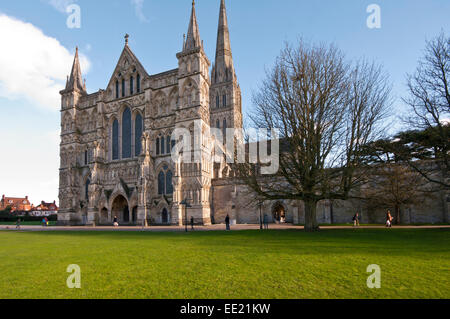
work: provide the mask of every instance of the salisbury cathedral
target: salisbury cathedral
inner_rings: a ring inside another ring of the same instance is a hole
[[[207,225],[214,223],[223,223],[227,215],[235,223],[259,223],[263,215],[267,214],[273,222],[304,223],[304,206],[302,202],[293,200],[265,201],[259,204],[245,186],[240,183],[226,163],[215,163],[211,140],[202,135],[194,152],[199,155],[195,163],[174,162],[171,155],[175,142],[171,137],[175,129],[183,129],[193,132],[195,123],[202,122],[201,134],[212,128],[224,131],[228,128],[242,128],[242,105],[241,92],[234,67],[225,4],[225,0],[221,0],[215,59],[213,65],[205,54],[193,2],[188,31],[183,40],[181,52],[177,53],[178,68],[154,75],[148,74],[128,45],[128,35],[125,36],[125,46],[106,89],[88,95],[82,76],[77,49],[71,73],[64,90],[60,92],[62,99],[61,111],[60,178],[58,224],[63,225],[111,225],[115,217],[121,225],[181,225],[193,218],[196,224]],[[348,223],[356,210],[362,213],[362,222],[384,222],[384,211],[372,213],[366,212],[360,202],[349,201],[343,202],[321,201],[316,209],[319,223]],[[405,223],[432,222],[442,222],[442,212],[448,212],[448,203],[426,199],[421,207],[411,207],[403,212]],[[186,213],[183,204],[183,199],[189,199],[190,207]]]

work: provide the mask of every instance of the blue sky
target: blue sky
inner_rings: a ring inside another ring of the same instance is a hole
[[[91,93],[107,85],[123,47],[125,33],[130,34],[130,47],[151,75],[177,67],[176,53],[180,51],[183,35],[187,30],[192,0],[14,0],[0,2],[0,23],[7,27],[0,28],[1,52],[0,57],[0,140],[2,144],[0,162],[0,193],[15,196],[29,195],[33,202],[57,199],[58,190],[59,98],[58,91],[71,67],[71,60],[76,46],[79,46],[83,59],[83,72],[86,76],[88,91]],[[243,109],[246,114],[251,108],[251,94],[263,77],[265,68],[270,67],[285,41],[295,42],[300,36],[314,42],[334,42],[351,58],[364,57],[381,63],[389,73],[394,86],[395,114],[405,111],[399,97],[405,96],[405,74],[414,71],[426,40],[443,30],[448,34],[450,27],[450,1],[446,0],[369,0],[317,0],[313,1],[295,0],[226,0],[234,61],[243,95]],[[196,0],[197,16],[207,55],[213,62],[220,0]],[[69,29],[66,25],[67,16],[63,9],[73,2],[81,7],[81,29]],[[373,3],[381,7],[381,29],[369,29],[366,24],[367,15],[366,8]],[[19,57],[27,61],[26,65],[18,64]],[[16,66],[21,71],[14,72]]]

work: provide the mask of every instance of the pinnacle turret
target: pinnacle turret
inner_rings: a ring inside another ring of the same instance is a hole
[[[201,46],[202,44],[200,37],[199,27],[197,22],[195,8],[195,1],[193,1],[192,4],[192,10],[188,31],[186,41],[184,45],[184,51],[191,50]]]
[[[78,47],[77,46],[71,73],[66,85],[65,91],[78,91],[85,94],[86,92],[86,88],[85,83],[83,83],[82,75],[81,70],[79,59],[78,51]]]

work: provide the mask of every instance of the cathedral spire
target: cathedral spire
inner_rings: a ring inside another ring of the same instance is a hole
[[[192,11],[189,26],[185,45],[184,46],[184,50],[190,50],[201,46],[201,43],[199,29],[196,17],[195,6],[195,0],[193,0],[192,5]]]
[[[219,17],[219,22],[217,40],[216,54],[216,58],[222,56],[232,56],[228,25],[226,9],[225,4],[225,0],[221,0],[221,3]]]
[[[213,71],[213,78],[220,82],[220,74],[224,77],[223,80],[231,80],[228,75],[234,76],[234,69],[233,62],[230,39],[226,8],[225,4],[225,0],[221,0],[220,10],[219,15],[219,21],[217,38],[216,51],[215,63]]]
[[[70,76],[66,85],[66,91],[70,91],[77,90],[83,93],[86,93],[85,84],[83,82],[78,52],[78,47],[76,47],[76,51],[72,68]]]

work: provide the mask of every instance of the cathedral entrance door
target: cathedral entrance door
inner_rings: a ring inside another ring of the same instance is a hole
[[[125,223],[129,223],[130,219],[130,215],[129,210],[128,203],[126,199],[122,196],[120,195],[118,196],[117,196],[113,202],[112,209],[112,215],[113,219],[116,216],[118,218],[119,222]]]

